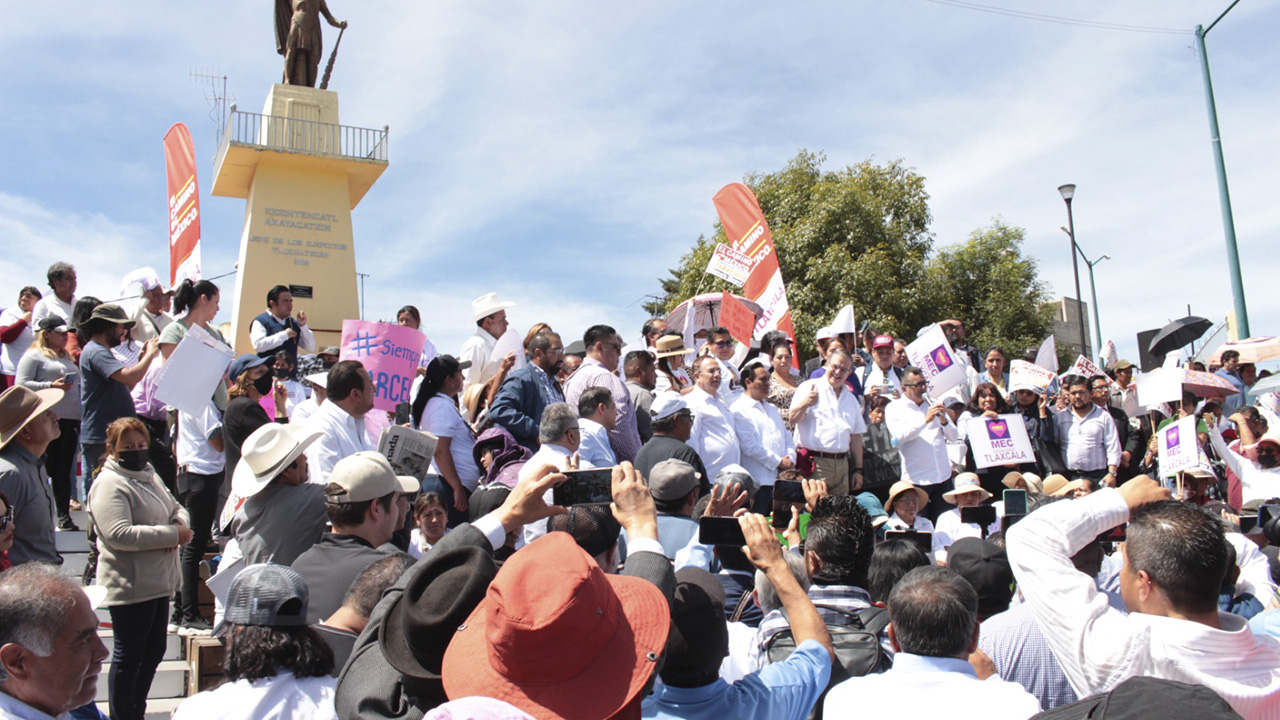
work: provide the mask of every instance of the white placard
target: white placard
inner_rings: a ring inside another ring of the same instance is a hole
[[[928,391],[931,396],[936,398],[966,380],[965,364],[961,362],[948,341],[940,325],[935,324],[904,348],[912,365],[921,369],[929,386]]]
[[[740,288],[746,281],[754,265],[752,258],[724,244],[717,244],[705,272],[721,278]]]
[[[1180,472],[1197,466],[1199,457],[1196,433],[1196,424],[1197,420],[1193,415],[1169,424],[1158,432],[1158,456],[1161,477],[1168,477]]]
[[[1035,454],[1022,417],[1017,414],[1002,414],[995,418],[973,417],[967,421],[966,436],[974,455],[975,463],[979,469],[1020,463],[1035,462]]]
[[[1011,362],[1009,385],[1011,389],[1024,388],[1036,388],[1045,392],[1056,377],[1054,372],[1024,360],[1016,359]]]
[[[218,383],[222,382],[229,365],[235,357],[235,352],[198,325],[192,325],[171,355],[164,363],[156,377],[155,398],[172,408],[194,415],[202,413],[213,395]]]
[[[1136,377],[1137,397],[1139,404],[1146,408],[1157,408],[1162,402],[1177,403],[1181,401],[1183,372],[1180,368],[1158,368],[1150,372],[1140,374]]]
[[[1087,379],[1097,375],[1106,375],[1104,371],[1094,363],[1080,354],[1071,368],[1063,375],[1080,375]],[[1112,384],[1111,378],[1107,378],[1108,385]]]
[[[523,343],[523,337],[511,327],[496,342],[488,361],[481,374],[481,382],[487,382],[500,372],[502,360],[509,354],[514,354],[515,361],[509,372],[513,372],[523,367],[527,363]]]
[[[1058,362],[1056,350],[1056,344],[1054,336],[1050,334],[1043,342],[1038,350],[1035,362],[1036,365],[1051,371],[1057,374],[1058,368]]]

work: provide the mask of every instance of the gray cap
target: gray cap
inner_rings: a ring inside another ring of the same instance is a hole
[[[308,589],[302,577],[290,567],[268,563],[249,565],[240,571],[232,581],[228,594],[224,618],[225,623],[275,627],[307,625]]]
[[[662,461],[653,466],[649,480],[650,491],[655,500],[665,501],[674,500],[687,496],[697,485],[701,475],[688,463],[674,458]]]

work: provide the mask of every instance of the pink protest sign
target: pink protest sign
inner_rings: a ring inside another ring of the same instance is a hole
[[[343,320],[339,360],[352,360],[360,362],[369,373],[375,389],[374,408],[393,412],[396,405],[402,402],[411,402],[411,388],[424,346],[425,336],[418,330],[394,324],[359,320]]]

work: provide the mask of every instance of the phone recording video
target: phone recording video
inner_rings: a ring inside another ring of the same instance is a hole
[[[740,547],[746,544],[745,537],[738,519],[734,517],[716,516],[703,516],[699,521],[699,543],[705,545],[724,545]]]
[[[584,470],[570,470],[563,473],[569,479],[553,488],[553,504],[564,507],[586,504],[607,504],[612,502],[612,475],[613,467]]]

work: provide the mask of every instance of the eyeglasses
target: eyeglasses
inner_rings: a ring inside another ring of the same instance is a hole
[[[14,510],[11,506],[4,515],[0,517],[0,532],[7,531],[13,522],[14,514]]]
[[[730,340],[726,340],[722,341],[718,341],[711,344],[717,347],[726,348],[732,347],[734,341]]]
[[[624,346],[620,343],[614,342],[602,342],[602,344],[606,346],[613,347],[615,350],[620,352]]]

